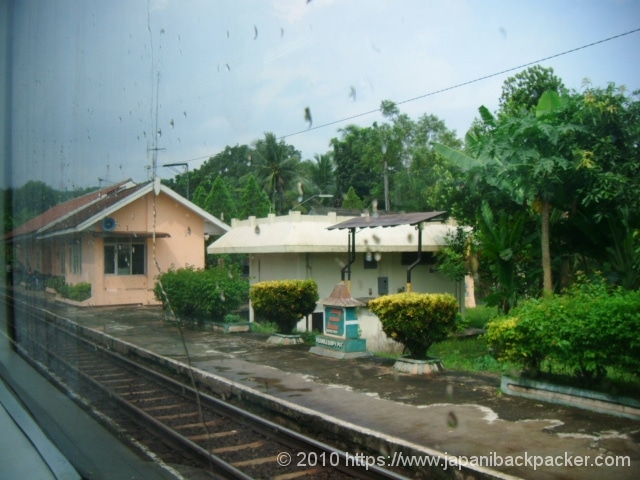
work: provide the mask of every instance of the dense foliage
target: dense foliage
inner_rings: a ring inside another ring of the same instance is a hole
[[[444,340],[457,329],[460,317],[458,301],[450,294],[423,294],[406,292],[397,294],[384,296],[369,301],[369,309],[378,316],[382,324],[383,330],[387,336],[403,344],[412,358],[421,359],[427,358],[427,351],[432,344]]]
[[[454,197],[451,211],[464,214],[457,218],[478,231],[480,265],[485,272],[489,271],[494,290],[505,313],[522,297],[559,292],[571,285],[577,271],[601,271],[627,289],[640,288],[638,269],[640,262],[640,166],[638,144],[640,132],[640,103],[636,94],[627,95],[624,89],[611,84],[605,88],[593,88],[587,85],[583,92],[567,91],[549,68],[524,72],[505,82],[500,110],[494,114],[484,107],[479,109],[481,118],[467,134],[465,150],[456,150],[440,143],[435,149],[462,170],[465,195]]]
[[[275,323],[279,329],[280,333],[287,334],[291,333],[300,319],[312,313],[315,309],[319,298],[317,284],[313,279],[305,280],[285,280],[260,282],[251,286],[250,293],[251,304],[257,319]]]
[[[587,83],[579,90],[567,89],[551,68],[532,66],[505,80],[495,113],[480,105],[479,114],[463,140],[441,120],[427,113],[412,119],[390,101],[382,101],[380,109],[383,119],[368,125],[348,125],[338,130],[329,143],[329,150],[304,160],[294,146],[270,133],[248,145],[227,146],[198,167],[167,181],[172,188],[228,223],[233,215],[265,217],[266,213],[284,214],[294,207],[304,212],[326,206],[337,208],[356,202],[358,209],[401,211],[444,211],[469,230],[468,244],[453,244],[439,259],[440,270],[457,279],[472,273],[477,294],[506,313],[523,299],[563,291],[573,283],[577,272],[602,272],[609,280],[628,289],[640,289],[640,104],[638,94],[612,84],[600,88]],[[10,215],[4,216],[6,230],[66,198],[67,192],[58,192],[35,181],[5,193]],[[332,194],[332,199],[313,196],[319,194]]]
[[[580,283],[571,287],[565,294],[528,300],[512,311],[510,316],[496,319],[489,323],[486,338],[496,359],[521,365],[529,374],[536,375],[545,367],[549,371],[559,370],[570,372],[585,379],[605,377],[608,368],[615,368],[640,376],[640,291],[629,291],[620,287],[610,288],[601,278],[591,282]]]
[[[234,312],[247,301],[249,288],[248,280],[242,277],[236,269],[222,266],[205,269],[196,269],[192,267],[177,269],[171,269],[158,277],[154,287],[154,292],[156,299],[162,302],[164,306],[179,315],[188,316],[215,321],[223,321],[226,315]]]

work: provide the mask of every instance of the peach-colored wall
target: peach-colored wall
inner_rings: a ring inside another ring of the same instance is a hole
[[[92,297],[87,304],[92,305],[141,304],[157,304],[152,290],[154,286],[156,276],[172,267],[179,268],[190,266],[203,269],[205,262],[204,219],[163,193],[155,197],[150,193],[110,215],[116,222],[116,228],[111,233],[114,237],[127,232],[149,232],[153,231],[154,211],[156,220],[155,232],[166,233],[169,237],[153,239],[145,239],[146,257],[146,275],[104,275],[104,238],[93,233],[103,233],[100,222],[80,237],[82,246],[82,271],[79,275],[71,272],[71,257],[70,244],[77,239],[68,238],[45,242],[38,242],[31,251],[32,262],[46,274],[61,275],[60,250],[65,250],[66,280],[67,284],[76,284],[80,282],[89,282],[92,286]]]
[[[155,232],[160,233],[167,233],[170,237],[152,239],[146,239],[146,275],[104,275],[104,239],[95,237],[94,260],[93,267],[95,275],[92,303],[96,305],[129,304],[137,303],[144,304],[158,304],[152,291],[156,276],[172,267],[179,268],[189,265],[203,269],[205,248],[204,239],[204,222],[202,218],[163,193],[156,197],[150,194],[128,205],[110,216],[116,220],[116,228],[112,233],[115,237],[120,232],[153,232],[154,210],[156,219]]]

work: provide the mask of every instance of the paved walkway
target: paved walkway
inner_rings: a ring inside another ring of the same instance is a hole
[[[340,360],[309,354],[309,346],[267,346],[264,336],[252,333],[222,334],[205,327],[181,325],[167,318],[161,309],[152,307],[94,308],[83,309],[57,304],[53,308],[60,314],[81,324],[177,361],[186,361],[187,353],[194,367],[253,389],[280,402],[311,410],[342,423],[353,424],[376,435],[415,445],[426,451],[436,450],[451,456],[481,456],[502,474],[534,479],[599,478],[635,479],[640,477],[640,422],[568,407],[501,395],[498,376],[448,371],[433,377],[417,377],[394,373],[392,360],[376,357]],[[596,466],[596,462],[617,462],[627,462],[626,466]]]

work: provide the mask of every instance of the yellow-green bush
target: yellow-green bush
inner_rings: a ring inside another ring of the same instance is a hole
[[[450,294],[425,294],[404,292],[380,297],[369,302],[369,309],[379,317],[384,331],[387,336],[403,344],[411,357],[419,359],[426,358],[429,347],[434,343],[446,339],[449,334],[456,330],[460,319],[458,301]]]
[[[319,298],[317,284],[313,279],[306,280],[285,280],[260,282],[251,286],[250,297],[253,309],[258,320],[262,319],[274,323],[278,326],[280,333],[290,334],[298,321],[303,317],[313,312]]]

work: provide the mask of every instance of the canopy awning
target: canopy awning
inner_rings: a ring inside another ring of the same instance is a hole
[[[437,212],[419,212],[400,214],[381,215],[376,217],[370,216],[352,218],[335,225],[328,227],[329,230],[337,229],[360,228],[391,227],[402,225],[414,225],[422,222],[436,220],[442,220],[444,215],[446,215],[447,211],[439,211]]]
[[[411,292],[411,271],[421,262],[422,248],[422,223],[427,221],[436,220],[441,221],[446,214],[446,210],[436,212],[418,212],[402,214],[395,214],[376,216],[356,217],[331,226],[326,228],[329,230],[340,229],[348,229],[348,262],[341,270],[341,281],[344,283],[346,275],[350,284],[351,276],[351,266],[355,260],[355,239],[356,229],[383,227],[394,227],[404,225],[416,225],[418,232],[418,241],[417,260],[407,268],[407,291]]]

